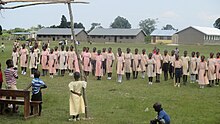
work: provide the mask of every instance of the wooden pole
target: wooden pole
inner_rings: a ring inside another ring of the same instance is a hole
[[[77,46],[76,41],[74,29],[74,25],[73,14],[71,6],[71,5],[70,1],[68,4],[67,2],[68,6],[69,13],[71,24],[71,31],[73,39],[75,50],[77,57],[80,71],[81,75],[81,80],[83,80],[83,76],[85,80],[86,81],[87,81],[87,77],[85,76],[84,76],[84,72],[83,72],[81,64],[81,60]],[[86,96],[86,91],[83,87],[82,93],[83,91],[83,97],[85,105],[85,118],[88,118],[88,108]]]

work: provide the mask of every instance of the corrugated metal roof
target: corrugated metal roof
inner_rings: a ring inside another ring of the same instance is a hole
[[[37,35],[71,35],[72,33],[71,34],[71,29],[69,28],[45,28],[38,30]],[[84,30],[85,29],[74,29],[76,35],[80,33],[80,32]]]
[[[154,30],[151,34],[151,36],[171,36],[176,33],[176,30],[162,30],[156,29],[158,30]]]
[[[32,33],[28,32],[16,32],[11,34],[15,35],[30,35]]]
[[[192,28],[193,28],[200,31],[201,32],[207,35],[220,35],[220,30],[216,28],[204,27],[196,26],[192,26]]]
[[[142,29],[117,29],[113,28],[115,29],[111,28],[97,28],[93,29],[91,32],[90,31],[88,35],[89,35],[93,36],[92,35],[98,36],[102,35],[100,36],[135,36],[139,34],[141,32],[142,32],[146,35]]]

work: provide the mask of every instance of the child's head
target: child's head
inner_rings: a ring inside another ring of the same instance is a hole
[[[54,50],[52,49],[50,49],[50,53],[53,54]]]
[[[196,56],[199,57],[200,55],[200,53],[198,52],[196,52]]]
[[[194,50],[191,54],[192,57],[195,57],[195,53]]]
[[[148,57],[149,55],[149,59],[151,59],[153,54],[151,53],[149,53]]]
[[[136,55],[138,53],[138,49],[136,47],[135,52]]]
[[[175,51],[173,49],[171,52],[172,57],[175,53]]]
[[[187,54],[187,51],[184,51],[184,55],[186,58]]]
[[[96,52],[96,47],[94,47],[93,50],[93,52]]]
[[[73,47],[74,48],[72,44],[70,47],[70,51],[73,51]]]
[[[119,58],[120,56],[121,58],[122,52],[123,51],[118,51]]]
[[[101,54],[101,50],[99,50],[97,52],[99,56]]]
[[[144,55],[146,53],[146,49],[143,49],[142,52]]]
[[[131,51],[130,48],[128,48],[126,49],[127,53],[131,53],[129,52]]]
[[[54,48],[56,52],[58,49],[58,47],[56,46]]]
[[[216,54],[216,58],[219,58],[220,54],[219,52],[217,53]]]
[[[179,60],[179,55],[177,55],[175,56],[176,60]]]
[[[64,45],[61,46],[61,51],[64,51]]]
[[[157,103],[154,104],[153,107],[156,112],[160,112],[162,109],[162,105],[161,104],[157,102]]]
[[[4,45],[3,41],[2,44],[3,45]]]
[[[8,59],[6,62],[7,68],[9,68],[13,67],[13,63],[12,59]]]
[[[86,47],[83,47],[83,52],[87,51],[86,50]]]
[[[121,51],[121,48],[118,48],[118,51]]]
[[[109,54],[110,53],[112,52],[112,48],[110,46],[108,49]]]
[[[68,52],[69,51],[69,47],[67,45],[66,47],[66,51]]]
[[[214,57],[214,53],[212,51],[210,54],[210,58],[213,58]]]
[[[77,82],[78,81],[80,77],[80,73],[79,72],[75,72],[74,74],[74,78]]]
[[[43,51],[46,51],[46,46],[44,44],[42,47]]]
[[[33,47],[30,49],[32,54],[33,52],[34,54],[34,47]]]
[[[159,47],[156,51],[156,54],[159,54],[160,50]]]
[[[15,46],[13,49],[13,52],[16,52],[17,50],[17,48]]]
[[[201,57],[201,61],[204,62],[205,60],[205,56],[203,54]]]
[[[35,43],[34,48],[37,49],[38,47],[38,43]]]
[[[86,52],[89,52],[89,47],[86,47]]]
[[[22,48],[24,49],[25,48],[25,44],[22,44]]]
[[[34,76],[34,78],[39,78],[40,76],[40,71],[36,70],[38,71],[35,71]]]
[[[164,55],[167,55],[168,51],[166,50],[164,50]]]

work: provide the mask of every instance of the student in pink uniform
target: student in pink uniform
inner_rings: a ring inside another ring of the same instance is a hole
[[[191,53],[190,66],[190,70],[191,76],[190,74],[191,83],[195,83],[196,81],[196,77],[197,71],[196,73],[197,69],[197,59],[195,55],[195,52],[193,52]]]
[[[19,53],[17,52],[17,48],[15,47],[13,48],[12,57],[14,68],[16,71],[18,67]]]
[[[219,51],[216,55],[216,86],[219,86],[220,76],[220,55]]]
[[[197,58],[196,62],[197,60],[197,65],[199,64],[201,60],[200,55],[200,53],[198,52],[196,52],[196,60]],[[199,78],[198,70],[198,66],[197,66],[196,73],[197,73],[196,76],[196,82],[198,82]]]
[[[214,57],[214,53],[211,52],[210,54],[210,58],[209,58],[207,63],[208,67],[208,73],[209,85],[210,87],[215,85],[214,82],[216,79],[216,59]]]
[[[107,79],[110,80],[112,79],[112,74],[113,70],[112,70],[115,58],[113,51],[112,53],[112,48],[110,48],[112,47],[108,48],[108,52],[106,56],[106,65],[108,77]]]
[[[131,51],[130,48],[127,48],[126,51],[128,51],[124,54],[125,62],[125,66],[124,70],[126,75],[126,79],[129,80],[130,80],[130,78],[132,71],[133,60],[133,56],[131,52],[129,51]]]
[[[68,64],[68,56],[69,50],[69,46],[66,46],[66,57],[67,61],[65,65],[65,71],[69,71]]]
[[[191,57],[187,56],[187,51],[184,51],[184,56],[181,57],[181,58],[183,65],[183,71],[182,69],[183,75],[183,83],[185,86],[187,82],[187,78],[189,74],[190,62],[190,58]]]
[[[83,64],[83,71],[84,69],[85,76],[89,76],[89,72],[91,71],[91,53],[89,52],[89,48],[87,47],[85,52],[84,52],[82,60]]]
[[[141,57],[139,53],[138,55],[138,50],[136,47],[135,52],[135,54],[133,54],[133,67],[132,65],[133,69],[132,68],[133,72],[133,79],[137,79],[138,75],[138,73],[140,70]]]
[[[37,60],[36,65],[37,63],[37,67],[38,69],[38,65],[40,64],[40,49],[38,47],[38,43],[35,43],[34,48],[34,52],[37,56]]]
[[[153,76],[154,78],[156,74],[155,73],[155,63],[156,63],[154,59],[152,58],[153,54],[151,53],[149,53],[149,57],[146,62],[147,72],[148,77],[149,81],[149,84],[152,85],[153,83]]]
[[[65,50],[63,49],[65,49],[64,46],[61,46],[61,51],[59,51],[58,57],[58,61],[59,67],[61,74],[62,77],[63,75],[64,77],[66,68],[67,60],[67,54]]]
[[[29,57],[30,55],[29,69],[31,70],[30,73],[30,77],[34,78],[34,73],[36,72],[37,68],[37,55],[34,51],[34,48],[31,48],[31,51]]]
[[[169,69],[170,79],[173,79],[174,77],[174,65],[173,64],[175,60],[175,51],[173,50],[172,49],[170,58]]]
[[[53,76],[56,72],[55,63],[56,65],[56,55],[54,54],[54,50],[52,49],[50,49],[49,60],[49,68],[50,78],[53,78]]]
[[[28,65],[28,54],[29,54],[27,49],[25,48],[25,44],[22,44],[22,49],[20,51],[20,64],[22,72],[21,74],[24,75],[26,75],[26,73]]]
[[[104,59],[103,70],[103,75],[105,75],[107,70],[106,71],[107,67],[106,68],[107,61],[107,53],[106,48],[103,48],[102,51],[102,55]]]
[[[146,49],[144,49],[143,48],[142,53],[140,56],[141,56],[141,60],[140,67],[142,75],[142,79],[146,78],[145,77],[146,67],[146,62],[148,58],[148,55],[146,53]]]
[[[55,67],[56,71],[55,75],[58,75],[59,69],[58,58],[59,50],[58,52],[58,47],[56,46],[54,47],[55,61]]]
[[[200,88],[204,88],[208,83],[209,85],[208,77],[207,76],[208,72],[208,68],[207,63],[205,60],[205,56],[201,56],[201,60],[198,65],[198,73],[199,81],[198,81]]]
[[[95,61],[96,65],[96,69],[94,70],[96,70],[95,75],[97,78],[97,80],[101,80],[101,78],[103,75],[103,67],[104,59],[102,55],[101,54],[101,50],[98,50],[98,53],[95,59],[96,63]]]
[[[155,68],[156,74],[156,83],[159,83],[160,81],[160,75],[162,72],[162,57],[160,53],[160,51],[158,48],[157,51],[155,55],[152,57],[154,58],[156,62],[155,66],[156,70]]]
[[[116,67],[118,79],[118,83],[122,83],[122,75],[124,75],[124,65],[125,61],[123,55],[122,57],[122,53],[120,50],[118,53],[117,62],[117,66]]]
[[[75,64],[74,66],[75,60],[75,51],[74,53],[73,48],[74,48],[71,44],[70,49],[70,50],[67,54],[68,67],[69,71],[69,76],[73,76],[74,68]]]
[[[91,55],[91,59],[92,71],[92,75],[95,76],[95,67],[96,69],[95,64],[96,66],[95,60],[97,55],[96,48],[97,47],[94,47],[92,52]]]
[[[168,51],[166,50],[164,50],[163,61],[163,68],[164,76],[164,80],[167,81],[168,79],[169,63],[170,61],[170,56],[168,55]]]
[[[49,58],[49,52],[47,51],[47,47],[45,46],[43,46],[43,51],[41,53],[41,58],[42,72],[43,73],[42,76],[48,75],[47,74],[47,72],[49,68],[48,64]]]

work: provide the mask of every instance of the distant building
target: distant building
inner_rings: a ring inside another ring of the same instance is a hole
[[[14,40],[25,40],[34,39],[35,41],[36,37],[36,32],[32,31],[33,32],[18,32],[12,33],[13,37],[11,38]]]
[[[173,42],[179,44],[220,44],[220,30],[216,28],[202,27],[195,26],[191,26],[189,27],[179,31],[173,35]]]
[[[71,29],[69,28],[44,28],[39,30],[38,29],[37,36],[37,40],[46,41],[50,40],[51,41],[69,40],[73,39],[72,38],[72,36]],[[82,42],[88,42],[88,37],[87,32],[83,29],[74,29],[75,34],[76,38],[77,41]]]
[[[151,33],[150,37],[151,35],[151,43],[163,43],[168,44],[174,42],[172,41],[172,37],[176,32],[176,30],[155,30]]]
[[[145,33],[142,29],[117,29],[109,28],[111,29],[101,28],[95,28],[95,29],[88,33],[89,37],[89,41],[92,42],[104,43],[108,42],[119,43],[144,43],[145,41],[146,34]]]

